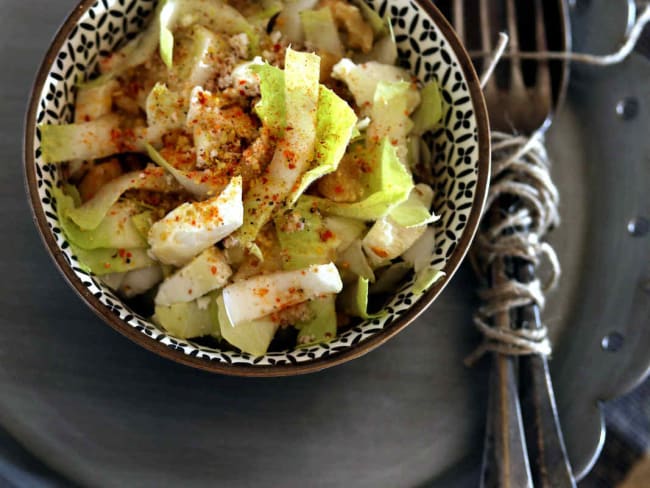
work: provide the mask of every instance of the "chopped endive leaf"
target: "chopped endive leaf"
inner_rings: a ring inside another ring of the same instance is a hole
[[[436,221],[440,218],[429,211],[433,200],[433,191],[430,186],[423,183],[418,183],[413,189],[407,200],[396,207],[389,214],[391,219],[396,223],[404,227],[414,227],[431,223]]]
[[[337,250],[339,253],[345,250],[356,240],[357,240],[368,230],[365,223],[359,220],[335,216],[326,216],[323,221],[325,228],[332,232],[335,238],[338,243]]]
[[[137,249],[110,249],[102,248],[89,250],[85,250],[70,243],[70,246],[73,252],[77,257],[82,268],[99,276],[111,273],[119,273],[152,266],[156,264],[149,256],[146,250],[141,248]]]
[[[100,280],[104,284],[116,292],[118,290],[123,280],[127,273],[125,272],[123,273],[111,273],[101,276]]]
[[[416,273],[419,272],[427,266],[432,259],[435,248],[435,232],[432,227],[428,227],[424,233],[413,243],[413,245],[402,254],[402,259],[411,265]]]
[[[221,251],[215,247],[209,247],[186,265],[171,276],[165,279],[158,289],[155,299],[156,305],[170,305],[174,303],[188,302],[198,298],[214,290],[220,289],[225,285],[232,274],[232,271]]]
[[[369,280],[371,282],[375,282],[375,275],[367,260],[366,256],[363,251],[361,240],[357,239],[342,252],[337,259],[336,263],[341,272],[343,278],[346,283],[359,277]]]
[[[166,3],[161,10],[159,16],[160,28],[159,49],[161,58],[167,67],[171,68],[173,64],[173,55],[174,39],[171,28],[176,3],[172,0]]]
[[[247,20],[253,24],[258,26],[262,28],[266,28],[268,21],[283,10],[283,2],[280,0],[270,0],[268,1],[262,1],[262,10],[248,17]]]
[[[374,99],[377,86],[379,82],[390,83],[405,81],[410,82],[412,77],[409,72],[402,68],[388,64],[379,63],[375,61],[371,61],[361,64],[356,64],[349,59],[344,58],[335,65],[332,70],[332,76],[336,79],[343,81],[354,96],[356,102],[363,116],[368,115],[373,104]]]
[[[413,83],[404,81],[394,82],[381,81],[377,83],[370,114],[371,121],[367,131],[368,140],[380,140],[386,138],[397,147],[398,156],[401,162],[406,165],[408,151],[406,138],[413,125],[409,115],[419,103],[420,99],[417,88]]]
[[[250,43],[249,53],[253,54],[258,50],[259,37],[254,28],[240,12],[226,3],[208,0],[168,0],[159,11],[157,22],[161,58],[168,68],[172,68],[174,40],[172,31],[179,27],[183,27],[197,24],[202,25],[214,31],[232,35],[243,33],[247,36]]]
[[[293,270],[303,268],[313,264],[324,264],[334,260],[335,252],[340,242],[334,233],[327,228],[321,215],[300,201],[291,211],[279,216],[275,219],[275,226],[281,250],[283,270]]]
[[[343,55],[344,49],[340,39],[337,26],[329,7],[324,7],[317,10],[304,10],[299,13],[302,24],[306,42],[312,47],[320,51],[325,51],[339,57]]]
[[[290,48],[286,50],[285,65],[285,88],[286,126],[292,129],[285,131],[284,137],[279,141],[272,159],[262,176],[253,181],[244,198],[244,223],[237,236],[241,242],[248,246],[254,242],[260,229],[272,218],[277,209],[287,198],[299,182],[301,177],[308,169],[313,157],[316,138],[317,111],[319,87],[319,73],[320,59],[316,55],[294,51]]]
[[[319,91],[317,115],[316,140],[314,151],[314,157],[311,168],[303,175],[298,186],[291,193],[288,199],[289,204],[293,204],[306,189],[317,179],[336,170],[345,152],[357,122],[356,114],[348,104],[332,91],[321,85]]]
[[[243,216],[242,193],[242,178],[238,176],[232,178],[229,184],[219,195],[200,202],[188,202],[181,204],[152,226],[148,235],[148,241],[150,245],[150,251],[160,262],[177,266],[182,266],[188,262],[194,257],[230,234],[241,226]]]
[[[68,240],[80,248],[88,250],[100,248],[147,248],[146,240],[132,223],[132,216],[138,213],[139,207],[132,201],[115,203],[97,228],[90,230],[83,230],[68,218],[64,217],[60,220],[61,227]],[[61,202],[61,196],[54,190],[57,202]]]
[[[444,272],[431,266],[424,267],[420,272],[416,273],[416,278],[412,290],[414,294],[419,294],[423,293],[441,279],[447,275]]]
[[[186,339],[214,335],[220,325],[214,323],[210,311],[210,305],[209,301],[202,299],[189,302],[177,303],[168,306],[160,305],[156,305],[153,321],[160,325],[171,335],[180,339]],[[215,299],[207,296],[208,300],[213,300]]]
[[[285,0],[284,7],[276,22],[277,27],[286,39],[292,43],[302,43],[304,40],[304,33],[300,16],[300,12],[311,9],[318,3],[318,0]]]
[[[99,78],[90,82],[83,84],[87,86],[97,85],[115,77],[132,67],[142,64],[149,60],[155,52],[159,44],[160,36],[160,13],[166,6],[169,0],[161,0],[158,4],[149,24],[142,32],[117,51],[110,56],[112,57],[99,64],[106,64],[107,68]]]
[[[56,125],[40,124],[42,160],[46,163],[57,163],[77,159],[87,160],[103,158],[117,153],[143,151],[145,139],[145,129],[135,129],[121,130],[120,125],[120,117],[113,113],[88,122]]]
[[[336,336],[337,324],[337,319],[335,303],[336,296],[331,294],[323,297],[316,298],[308,303],[312,318],[311,320],[304,322],[300,322],[295,326],[299,329],[297,343],[298,347],[305,347],[329,341]]]
[[[219,318],[219,308],[218,301],[220,296],[220,292],[214,292],[208,295],[209,301],[208,310],[213,327],[212,331],[211,336],[217,338],[221,338],[221,324]]]
[[[133,225],[141,236],[146,240],[149,231],[154,222],[153,221],[153,214],[151,210],[147,210],[140,213],[136,214],[131,217],[131,221]]]
[[[390,18],[386,17],[383,22],[386,34],[375,42],[372,49],[369,53],[359,53],[354,56],[354,62],[361,63],[372,61],[386,65],[394,65],[397,63],[398,55],[397,45],[393,28]],[[366,3],[361,0],[360,3]]]
[[[182,95],[170,90],[165,84],[158,82],[152,89],[146,99],[147,133],[147,139],[153,143],[160,143],[164,134],[174,129],[184,128],[188,104]]]
[[[435,80],[430,80],[420,91],[421,103],[413,115],[413,124],[412,134],[419,136],[435,128],[442,118],[442,99],[439,87]]]
[[[215,32],[201,25],[195,25],[191,27],[190,38],[191,45],[178,51],[180,56],[175,61],[170,80],[175,89],[185,95],[196,86],[203,86],[217,75],[221,65],[215,61],[229,55],[232,51],[226,37]]]
[[[166,175],[165,169],[160,168],[148,168],[142,171],[137,171],[125,174],[103,185],[92,199],[77,207],[66,212],[66,216],[76,223],[81,229],[88,230],[96,229],[111,208],[124,192],[133,189],[139,189],[164,192],[177,191],[182,188],[176,181]]]
[[[71,198],[73,203],[71,207],[76,207],[81,205],[82,203],[81,197],[78,188],[72,184],[68,183],[63,183],[62,188],[65,195]]]
[[[324,294],[337,293],[341,290],[342,285],[338,270],[334,264],[330,263],[323,265],[313,265],[306,268],[290,271],[283,271],[262,275],[257,275],[247,279],[236,282],[224,288],[222,293],[226,312],[231,323],[236,326],[243,322],[257,319]]]
[[[120,86],[116,80],[107,80],[106,82],[98,84],[94,86],[80,86],[77,91],[75,102],[75,106],[74,123],[81,123],[88,121],[95,120],[111,112],[112,102],[112,94]]]
[[[425,231],[428,226],[424,225],[409,228],[401,226],[395,223],[389,216],[376,221],[364,238],[362,242],[364,250],[371,265],[376,268],[384,265],[393,259],[399,256],[410,247]]]
[[[153,265],[151,266],[142,268],[126,272],[119,286],[118,292],[124,297],[129,298],[139,295],[146,292],[152,288],[163,279],[163,271],[161,265]]]
[[[284,72],[280,69],[265,63],[266,64],[252,64],[247,68],[259,77],[260,83],[260,99],[256,104],[254,109],[256,113],[265,126],[269,128],[274,136],[280,136],[284,133],[284,129],[286,125],[285,82]]]
[[[59,187],[53,187],[52,192],[56,201],[59,223],[67,239],[73,244],[83,249],[112,248],[147,247],[147,242],[131,223],[131,215],[138,210],[136,205],[131,202],[125,202],[121,204],[115,204],[113,209],[96,229],[86,231],[81,229],[73,222],[65,216],[68,211],[74,208],[74,198],[65,194]]]
[[[220,333],[223,338],[229,343],[244,352],[257,356],[261,356],[265,354],[279,326],[276,322],[267,317],[262,318],[255,320],[248,320],[240,322],[236,325],[231,322],[226,311],[222,294],[217,299],[217,304]]]
[[[302,199],[309,204],[319,209],[322,213],[368,221],[378,220],[387,214],[398,205],[407,199],[413,187],[413,183],[411,175],[398,158],[396,148],[386,138],[375,150],[375,155],[376,166],[371,173],[368,185],[367,196],[357,203],[338,203],[330,200],[309,195],[302,195]]]
[[[368,285],[369,281],[365,278],[359,277],[357,281],[347,286],[338,297],[338,304],[343,312],[351,316],[359,317],[363,319],[369,319],[381,317],[385,312],[379,312],[375,314],[369,314],[367,310],[368,306]]]
[[[227,183],[227,177],[218,177],[210,173],[210,170],[185,172],[177,169],[165,160],[160,153],[149,144],[144,145],[151,160],[169,172],[184,189],[199,199],[204,199],[218,194],[223,190]]]
[[[413,266],[406,262],[400,261],[384,268],[378,273],[378,277],[374,283],[369,288],[369,294],[389,293],[394,294]]]
[[[387,23],[390,24],[387,18],[385,20],[363,0],[352,0],[349,2],[358,7],[363,17],[372,29],[376,38],[386,35],[388,32]]]
[[[363,239],[363,246],[371,264],[375,267],[384,265],[389,261],[401,255],[406,251],[425,233],[428,223],[435,221],[438,217],[429,213],[429,209],[433,196],[433,191],[427,184],[418,184],[413,189],[408,200],[393,209],[387,217],[377,220]]]

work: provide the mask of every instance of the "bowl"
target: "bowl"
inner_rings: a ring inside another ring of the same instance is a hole
[[[455,273],[468,250],[478,225],[485,200],[490,168],[490,151],[488,118],[479,82],[468,55],[448,23],[428,0],[370,1],[369,5],[383,15],[390,14],[397,42],[400,63],[422,82],[435,78],[439,83],[443,98],[443,128],[424,137],[433,155],[432,170],[435,181],[434,211],[442,218],[435,224],[436,248],[430,264],[445,271],[445,277],[423,293],[414,294],[412,279],[402,284],[386,302],[383,317],[364,321],[341,333],[329,343],[279,352],[271,352],[259,357],[231,350],[223,350],[172,337],[152,322],[134,311],[110,289],[81,268],[61,230],[56,215],[56,201],[51,190],[60,182],[61,176],[57,165],[42,162],[38,124],[70,122],[73,115],[75,84],[93,74],[100,56],[110,52],[144,27],[156,4],[155,0],[83,0],[73,11],[56,35],[37,74],[26,118],[24,144],[25,180],[35,222],[47,249],[61,273],[86,304],[111,327],[143,347],[171,360],[207,371],[240,376],[284,376],[318,371],[356,358],[383,344],[414,321],[440,294]]]

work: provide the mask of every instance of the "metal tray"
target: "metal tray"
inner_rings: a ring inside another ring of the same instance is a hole
[[[333,487],[476,486],[480,459],[485,411],[487,361],[470,370],[460,362],[479,340],[470,322],[475,303],[475,281],[467,268],[461,270],[449,288],[419,320],[387,345],[354,362],[317,374],[285,379],[240,379],[209,375],[166,361],[129,342],[99,321],[63,282],[46,255],[32,223],[21,182],[20,132],[29,83],[51,36],[73,2],[60,0],[48,3],[47,10],[37,0],[7,0],[0,24],[3,104],[0,137],[5,162],[0,183],[0,247],[0,425],[36,456],[66,477],[84,485],[121,486],[204,486],[209,483],[232,487],[257,485]],[[552,366],[560,411],[574,468],[581,475],[589,468],[602,442],[603,431],[598,402],[621,394],[644,376],[650,364],[650,237],[647,220],[650,216],[650,90],[650,63],[637,54],[620,66],[603,69],[575,67],[568,102],[549,133],[549,147],[555,161],[554,176],[561,186],[563,224],[552,236],[564,266],[563,281],[544,314],[557,344]],[[575,49],[602,53],[614,49],[626,22],[626,12],[617,1],[578,2],[574,15]]]

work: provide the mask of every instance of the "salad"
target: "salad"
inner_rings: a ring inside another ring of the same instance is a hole
[[[434,231],[428,226],[438,218],[430,211],[434,194],[429,182],[431,154],[421,139],[441,122],[442,102],[435,81],[422,86],[397,64],[397,51],[390,21],[371,10],[362,0],[162,0],[146,30],[99,62],[99,76],[78,85],[73,124],[40,125],[42,159],[47,163],[61,163],[62,183],[53,190],[60,227],[81,266],[129,301],[137,297],[140,310],[171,335],[183,339],[210,338],[256,356],[265,354],[276,335],[290,337],[297,347],[330,340],[353,321],[373,317],[368,308],[369,296],[393,292],[408,273],[415,273],[415,292],[422,292],[443,274],[428,265],[434,249]]]

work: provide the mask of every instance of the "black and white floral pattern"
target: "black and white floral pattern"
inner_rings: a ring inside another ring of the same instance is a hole
[[[436,195],[435,208],[441,218],[436,225],[437,249],[430,263],[443,270],[464,232],[474,200],[474,193],[478,180],[478,159],[477,124],[469,91],[457,59],[448,42],[426,13],[415,2],[406,0],[385,1],[369,0],[369,4],[381,13],[391,15],[398,43],[400,64],[409,69],[422,82],[435,78],[440,85],[444,101],[444,128],[426,138],[435,156]],[[155,325],[132,311],[110,290],[81,269],[59,227],[56,215],[56,203],[50,191],[61,177],[55,165],[42,163],[39,130],[35,128],[35,156],[38,193],[49,227],[79,281],[110,311],[131,327],[171,348],[195,357],[224,364],[241,364],[262,366],[303,363],[337,354],[381,332],[409,309],[420,298],[412,292],[412,282],[404,283],[386,307],[386,315],[379,319],[368,320],[346,332],[328,344],[256,357],[232,351],[222,351],[169,337]],[[140,30],[155,7],[156,0],[98,0],[81,18],[54,59],[39,98],[37,122],[51,124],[64,123],[72,120],[75,84],[94,71],[99,56],[109,53]]]

